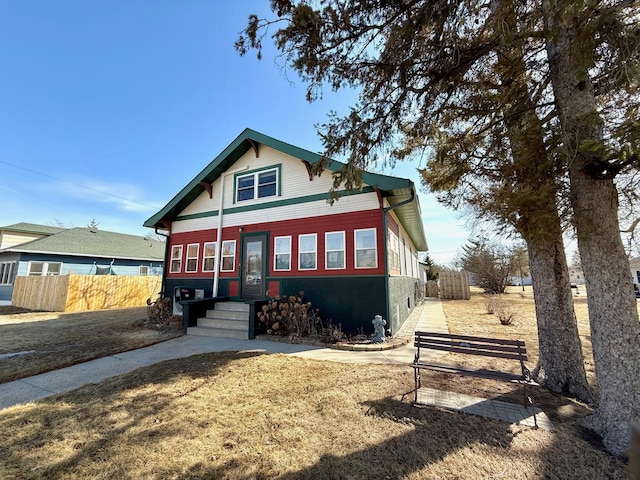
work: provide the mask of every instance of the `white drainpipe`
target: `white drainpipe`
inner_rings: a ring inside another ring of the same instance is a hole
[[[248,169],[248,165],[242,168],[221,174],[220,179],[219,211],[219,222],[217,230],[216,250],[214,262],[214,278],[212,296],[216,297],[218,296],[219,276],[219,271],[222,239],[223,217],[224,185],[224,181],[225,177]]]

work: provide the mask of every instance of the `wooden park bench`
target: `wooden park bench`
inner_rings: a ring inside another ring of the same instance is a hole
[[[536,384],[532,381],[530,371],[525,364],[527,360],[525,343],[521,340],[514,340],[478,337],[445,333],[427,332],[416,331],[414,345],[417,349],[412,366],[414,370],[415,386],[414,405],[418,400],[418,390],[421,386],[420,370],[430,370],[438,372],[449,373],[509,382],[515,382],[523,385],[524,401],[525,408],[532,407],[535,425],[537,425],[533,392],[529,392],[527,387]],[[420,355],[427,350],[435,350],[461,354],[472,355],[518,361],[520,369],[519,373],[494,370],[468,368],[458,365],[434,363],[423,359]]]

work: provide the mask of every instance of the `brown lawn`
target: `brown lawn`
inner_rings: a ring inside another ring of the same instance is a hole
[[[0,412],[0,430],[5,434],[0,446],[0,478],[35,479],[403,479],[627,479],[625,464],[604,452],[596,439],[580,427],[580,419],[591,411],[590,407],[560,396],[539,392],[539,401],[558,429],[555,433],[432,408],[417,408],[410,405],[413,375],[408,365],[352,365],[246,352],[209,354],[165,362],[32,404],[10,408]],[[519,306],[515,324],[505,327],[485,311],[482,298],[476,294],[472,300],[443,302],[452,331],[523,338],[535,350],[531,299],[512,293],[505,297]],[[429,373],[426,382],[435,388],[464,390],[507,398],[519,394],[519,387]]]
[[[161,332],[133,324],[146,318],[146,307],[95,311],[78,313],[33,312],[0,305],[0,383],[22,378],[86,361],[145,346],[172,338],[182,334],[180,330],[172,329]]]

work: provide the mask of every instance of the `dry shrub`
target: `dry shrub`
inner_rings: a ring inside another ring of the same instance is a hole
[[[488,298],[485,304],[485,306],[487,313],[492,315],[495,313],[496,307],[498,302],[496,298],[492,296]]]
[[[512,324],[517,314],[518,310],[513,306],[502,302],[497,305],[495,315],[498,317],[501,324],[507,326]]]

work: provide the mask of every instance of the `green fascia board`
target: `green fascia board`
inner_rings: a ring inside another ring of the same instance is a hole
[[[177,219],[180,213],[204,191],[204,187],[199,182],[205,182],[211,184],[227,170],[243,155],[252,148],[250,140],[258,144],[262,144],[298,159],[314,164],[323,159],[322,155],[287,143],[248,128],[247,128],[227,147],[216,157],[160,211],[143,223],[144,227],[157,228],[164,228],[162,220],[172,221]],[[412,180],[368,172],[363,172],[363,182],[382,191],[384,197],[390,199],[394,197],[404,197],[401,201],[409,197],[416,190]],[[398,215],[417,248],[426,250],[426,240],[422,223],[420,208],[416,196],[416,201],[411,202],[412,208],[399,207]],[[343,167],[344,163],[330,159],[325,159],[324,168],[330,171],[336,171]],[[414,216],[416,217],[408,224],[404,223]]]

